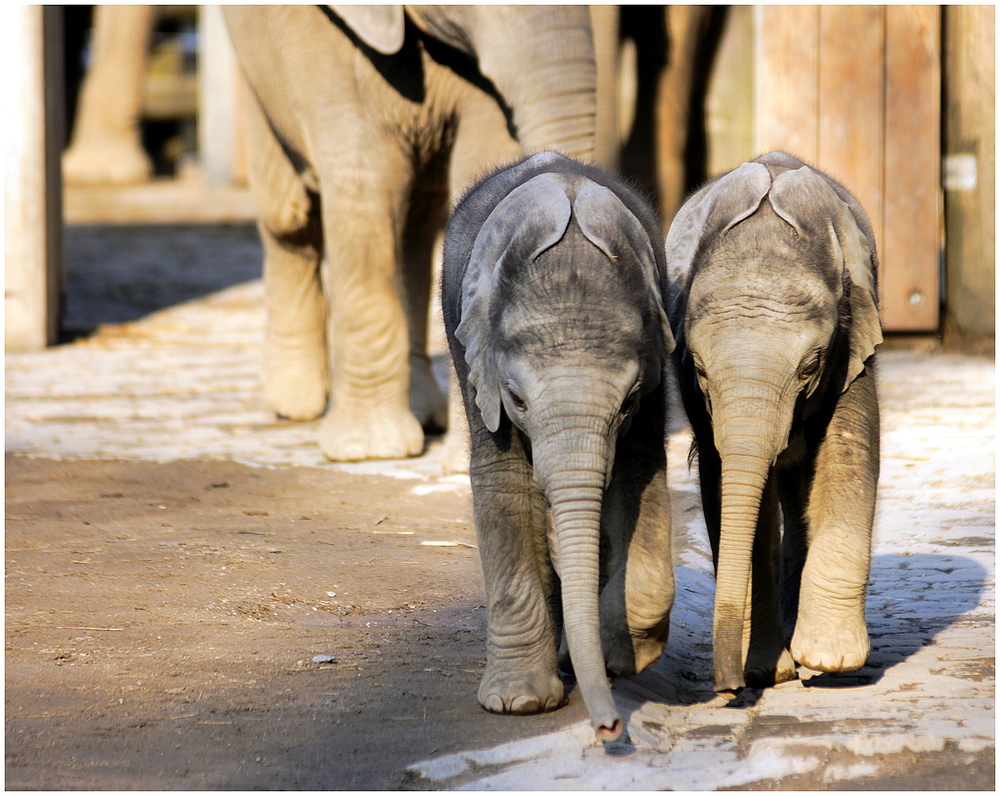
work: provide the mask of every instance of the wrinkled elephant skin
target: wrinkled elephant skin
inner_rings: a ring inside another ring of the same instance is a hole
[[[618,739],[624,728],[609,689],[607,673],[631,674],[654,664],[665,646],[674,591],[666,471],[664,366],[674,344],[662,303],[665,273],[661,237],[654,213],[629,188],[601,170],[546,152],[494,173],[469,194],[457,208],[446,235],[442,297],[445,325],[471,432],[470,468],[476,525],[486,585],[488,613],[487,667],[479,691],[480,704],[494,712],[523,713],[554,709],[565,700],[557,669],[561,620],[573,671],[599,739]]]
[[[247,107],[248,173],[259,211],[268,315],[263,361],[266,399],[278,415],[301,421],[324,415],[319,444],[332,461],[406,457],[423,452],[423,429],[442,430],[447,424],[446,402],[431,373],[426,344],[433,245],[448,215],[450,197],[458,197],[480,174],[529,150],[553,147],[584,158],[592,155],[595,119],[594,58],[587,10],[573,7],[439,6],[226,6],[223,13],[249,89]]]
[[[865,663],[870,648],[864,613],[879,462],[879,412],[874,378],[875,348],[881,341],[876,292],[877,255],[870,222],[857,201],[837,183],[784,153],[771,153],[743,165],[704,187],[684,204],[669,230],[666,246],[671,283],[670,315],[678,343],[675,357],[682,397],[694,431],[704,509],[716,567],[714,638],[715,690],[732,698],[747,684],[762,686],[796,677],[795,663],[824,672],[855,671]]]

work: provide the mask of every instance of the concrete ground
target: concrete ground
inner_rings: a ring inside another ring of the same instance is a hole
[[[676,790],[809,788],[994,789],[994,688],[995,364],[992,358],[890,349],[881,354],[879,384],[882,407],[883,454],[868,611],[873,653],[863,670],[839,677],[800,672],[801,679],[764,691],[749,691],[737,704],[725,706],[712,695],[710,680],[711,566],[694,476],[685,464],[690,435],[679,410],[674,413],[669,449],[679,587],[668,650],[653,671],[615,684],[616,698],[629,726],[629,741],[607,749],[595,745],[588,723],[579,717],[529,738],[511,723],[507,741],[467,746],[459,739],[408,766],[402,785],[416,788]],[[299,467],[397,479],[410,494],[468,496],[468,479],[443,472],[437,440],[420,459],[338,466],[325,462],[315,443],[317,423],[276,423],[261,401],[257,364],[263,317],[258,251],[252,227],[73,227],[67,240],[71,287],[66,316],[78,334],[109,320],[99,333],[38,353],[6,355],[5,447],[8,454],[56,460],[227,461],[276,468]],[[445,365],[439,338],[436,360],[443,378]],[[8,750],[14,722],[8,703]]]

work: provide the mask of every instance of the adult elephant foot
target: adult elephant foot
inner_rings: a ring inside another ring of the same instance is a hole
[[[321,449],[327,458],[333,461],[357,461],[375,459],[396,459],[419,455],[423,451],[424,437],[421,425],[407,407],[394,408],[343,403],[330,407],[321,425],[319,439]]]
[[[409,400],[410,408],[417,420],[427,433],[440,433],[448,428],[448,411],[447,402],[433,374],[430,361],[427,356],[411,354],[409,361],[410,379]]]
[[[118,141],[111,139],[76,143],[64,153],[62,161],[64,181],[70,185],[122,185],[142,183],[148,181],[152,172],[152,162],[137,140],[128,139]]]
[[[812,670],[831,673],[855,671],[863,666],[869,656],[870,644],[867,629],[863,618],[854,617],[840,621],[826,614],[817,616],[803,615],[800,611],[791,645],[791,654],[796,662]]]
[[[281,417],[297,421],[313,420],[323,414],[327,404],[327,376],[326,353],[323,346],[283,345],[269,339],[265,344],[263,363],[263,375],[265,399],[270,407]]]
[[[565,691],[562,683],[555,673],[526,671],[522,668],[513,668],[493,666],[487,669],[479,688],[478,699],[483,708],[493,713],[508,714],[529,714],[550,711],[559,708],[565,700]]]

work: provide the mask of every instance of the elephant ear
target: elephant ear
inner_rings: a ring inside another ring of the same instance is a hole
[[[865,362],[883,340],[878,308],[877,285],[878,263],[875,242],[867,216],[854,198],[827,178],[807,166],[777,175],[770,196],[771,204],[777,214],[802,234],[823,226],[830,230],[835,256],[842,261],[842,267],[850,282],[851,327],[849,332],[850,358],[844,389],[862,372]]]
[[[575,218],[585,237],[614,262],[625,248],[629,249],[634,260],[640,264],[647,284],[654,313],[663,332],[665,354],[670,354],[674,348],[674,341],[664,309],[664,304],[659,285],[660,281],[654,245],[642,224],[613,191],[593,182],[578,192],[573,206]]]
[[[395,54],[402,48],[405,32],[404,10],[402,5],[332,5],[328,7],[339,16],[363,43],[385,56]]]
[[[469,381],[476,391],[476,402],[485,425],[492,432],[496,432],[500,426],[501,400],[494,352],[489,344],[495,333],[490,322],[490,311],[499,273],[509,264],[531,261],[562,238],[568,226],[571,215],[571,205],[562,183],[556,175],[542,174],[515,188],[490,213],[475,240],[463,281],[460,323],[454,333],[465,349],[465,358],[469,368]]]
[[[755,213],[770,187],[771,179],[767,167],[758,163],[745,163],[706,186],[689,198],[675,216],[668,232],[665,245],[670,285],[683,286],[691,269],[700,243],[707,234],[725,234],[737,224]]]

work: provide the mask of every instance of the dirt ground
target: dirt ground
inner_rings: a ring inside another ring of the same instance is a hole
[[[221,457],[166,462],[80,457],[55,458],[53,436],[88,435],[107,427],[117,434],[167,435],[180,426],[172,415],[157,425],[154,396],[177,391],[176,402],[210,413],[209,396],[188,393],[141,362],[158,350],[141,342],[156,329],[134,327],[135,349],[121,349],[131,379],[103,371],[93,349],[73,348],[72,367],[99,370],[101,384],[63,397],[59,351],[46,359],[49,376],[8,393],[8,452],[5,457],[6,543],[5,786],[22,790],[119,790],[390,789],[434,786],[404,769],[430,758],[539,736],[586,720],[578,692],[556,713],[532,717],[496,717],[480,709],[475,696],[486,656],[483,592],[467,484],[420,492],[414,485],[437,483],[308,466],[251,466]],[[259,246],[251,226],[221,227],[76,227],[68,238],[67,337],[86,335],[101,323],[121,323],[259,276]],[[785,777],[756,779],[744,789],[995,789],[994,747],[959,750],[950,740],[939,749],[853,758]],[[720,733],[732,733],[749,751],[757,740],[862,729],[867,692],[830,711],[837,720],[809,723],[775,709],[755,711],[740,734],[735,711],[727,721],[697,706],[712,699],[707,651],[690,673],[681,660],[668,687],[655,677],[636,679],[642,695],[681,718],[713,715],[713,722],[670,730],[679,739],[703,738],[707,751]],[[890,696],[884,671],[938,648],[934,636],[979,604],[978,592],[942,605],[948,622],[924,605],[922,592],[887,577],[908,568],[890,551],[878,576],[889,583],[875,603],[892,607],[898,593],[914,606],[913,616],[875,617],[880,659],[865,670],[883,700]],[[927,537],[946,546],[906,560],[922,573],[985,589],[986,573],[970,568],[942,576],[931,565],[957,567],[955,554],[992,545],[992,535],[980,527],[977,503],[968,520],[976,530]],[[216,351],[203,370],[226,374],[229,437],[267,431],[243,405],[242,366],[232,370]],[[691,633],[680,619],[699,624],[708,613],[707,586],[687,568],[687,614],[678,611],[672,650]],[[931,687],[916,678],[899,687],[914,694],[913,708],[965,722],[968,709],[957,703],[952,714],[927,698]],[[28,407],[32,388],[48,403],[28,427],[39,436],[11,434],[12,402]],[[915,502],[916,486],[895,500],[959,514],[970,506],[950,492]],[[964,651],[947,649],[966,680],[992,682],[992,659],[970,669]],[[672,481],[675,520],[697,510],[695,492],[681,490]],[[901,651],[887,647],[901,632],[921,639]],[[822,774],[834,764],[860,773],[831,780]],[[87,416],[74,414],[70,400],[97,401]],[[895,466],[896,482],[909,465],[905,450]],[[155,252],[169,252],[171,267],[161,267]],[[776,701],[792,711],[794,692]],[[900,722],[910,721],[910,707],[901,705]],[[255,364],[249,393],[258,395]],[[296,452],[298,436],[283,443]]]
[[[479,566],[467,497],[452,492],[417,498],[396,480],[306,469],[267,469],[222,462],[141,463],[118,461],[61,462],[6,456],[6,651],[7,787],[15,789],[383,789],[401,786],[406,764],[464,746],[487,745],[564,726],[585,716],[578,698],[557,714],[519,719],[491,716],[474,699],[484,661],[484,614]]]
[[[306,468],[255,468],[235,463],[186,461],[163,464],[106,460],[58,461],[6,455],[6,787],[10,789],[395,789],[422,786],[403,771],[408,764],[437,755],[541,734],[586,718],[578,693],[557,713],[519,718],[492,716],[479,708],[474,697],[483,665],[485,624],[481,579],[467,493],[455,491],[418,497],[404,480]],[[992,750],[958,769],[947,753],[900,757],[894,777],[837,784],[850,789],[991,789],[994,764]],[[805,775],[766,785],[806,790],[821,784]]]

